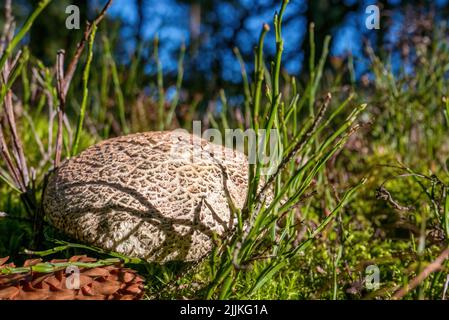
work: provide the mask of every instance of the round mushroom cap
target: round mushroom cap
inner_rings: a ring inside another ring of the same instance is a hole
[[[132,257],[137,257],[151,262],[184,261],[197,261],[211,250],[213,235],[223,236],[233,228],[234,222],[229,203],[241,209],[246,200],[248,163],[245,155],[238,151],[214,144],[186,132],[172,131],[139,133],[107,140],[88,148],[78,156],[65,161],[50,177],[44,193],[43,202],[45,213],[51,224],[77,240],[109,251],[113,251]]]

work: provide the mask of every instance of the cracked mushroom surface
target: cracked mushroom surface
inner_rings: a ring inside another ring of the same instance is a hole
[[[43,201],[45,213],[50,223],[70,236],[82,242],[112,251],[153,262],[182,261],[196,261],[211,250],[213,233],[223,237],[234,225],[229,205],[230,199],[237,208],[242,208],[246,199],[248,163],[245,155],[235,150],[214,144],[184,131],[164,131],[141,133],[109,139],[88,148],[78,156],[65,161],[50,177],[44,195]]]

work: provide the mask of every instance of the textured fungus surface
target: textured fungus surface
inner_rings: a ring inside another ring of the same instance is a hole
[[[213,144],[185,132],[168,131],[135,134],[106,140],[89,148],[76,157],[66,161],[50,177],[44,196],[44,208],[50,223],[70,236],[83,242],[130,256],[139,257],[149,261],[162,262],[175,260],[188,261],[197,260],[209,251],[212,245],[212,234],[223,235],[234,225],[227,199],[232,200],[236,207],[242,208],[246,197],[248,164],[245,155],[237,151]]]

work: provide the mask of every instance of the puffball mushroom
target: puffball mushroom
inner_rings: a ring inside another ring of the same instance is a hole
[[[238,151],[214,144],[186,132],[172,131],[139,133],[106,140],[88,148],[78,156],[66,161],[51,174],[43,198],[44,212],[51,224],[77,240],[109,251],[113,251],[132,257],[137,257],[151,262],[184,261],[197,261],[211,250],[213,235],[223,236],[233,228],[234,221],[229,204],[241,209],[246,200],[248,163],[245,155]]]

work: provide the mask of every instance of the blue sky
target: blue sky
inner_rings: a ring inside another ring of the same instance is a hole
[[[165,70],[170,72],[176,69],[176,55],[182,43],[189,41],[189,7],[174,0],[147,0],[144,12],[143,39],[150,40],[157,34],[160,39],[160,56]],[[343,56],[350,53],[360,62],[356,66],[356,72],[359,74],[365,71],[367,61],[361,61],[363,50],[363,43],[362,39],[367,38],[374,40],[376,36],[377,30],[369,30],[364,27],[366,15],[363,8],[378,1],[372,0],[360,0],[363,4],[360,11],[349,13],[338,27],[334,30],[331,48],[331,55]],[[283,35],[286,40],[284,50],[285,54],[298,51],[303,42],[307,26],[307,20],[301,15],[307,8],[307,0],[292,0],[286,12],[286,18],[293,13],[297,16],[283,30]],[[132,0],[115,0],[109,12],[112,16],[119,17],[125,24],[121,31],[124,39],[128,39],[122,45],[130,51],[134,46],[134,36],[137,18],[136,1]],[[246,30],[239,33],[234,41],[242,52],[250,53],[257,40],[261,26],[265,22],[271,22],[274,11],[278,8],[274,7],[248,18],[245,26]],[[207,36],[203,48],[207,54],[202,56],[201,64],[206,72],[210,67],[208,59],[217,53],[214,49],[221,37],[228,37],[229,29],[226,25],[232,25],[237,17],[232,7],[226,3],[217,1],[220,17],[223,17],[223,27],[219,32],[219,37],[215,37],[207,30],[202,30]],[[240,79],[240,71],[231,47],[228,51],[219,53],[222,60],[223,70],[222,77],[226,80]],[[284,67],[291,73],[299,73],[304,55],[300,53],[284,63]],[[270,32],[267,36],[265,48],[268,54],[273,54],[275,50],[274,41],[274,32]],[[241,0],[242,5],[250,7],[256,3],[262,4],[267,0]],[[447,5],[449,0],[435,0],[434,3],[437,7]],[[395,39],[394,26],[390,32],[389,37]],[[348,5],[353,4],[359,0],[345,0]],[[387,0],[392,4],[397,4],[401,0]],[[395,19],[398,25],[402,18],[399,14]]]

